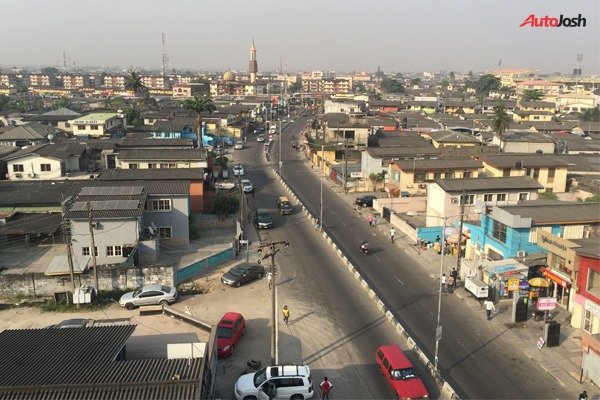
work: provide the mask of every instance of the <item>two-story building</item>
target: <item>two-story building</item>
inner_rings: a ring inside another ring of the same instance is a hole
[[[470,134],[451,130],[441,130],[437,131],[433,131],[421,134],[425,137],[430,139],[432,144],[435,148],[446,147],[456,147],[458,148],[474,146],[481,146],[482,144],[480,140]]]
[[[0,133],[0,146],[22,147],[35,145],[48,142],[51,140],[58,140],[66,138],[65,132],[57,128],[36,122],[29,122],[29,123],[8,129],[6,132]]]
[[[579,239],[587,237],[589,231],[597,231],[600,221],[597,203],[547,201],[537,200],[509,206],[495,206],[490,214],[482,214],[479,223],[465,222],[465,226],[469,233],[466,252],[467,257],[481,258],[486,257],[493,260],[515,257],[524,257],[528,254],[546,251],[536,243],[539,230],[543,230],[566,239]]]
[[[59,109],[50,111],[42,114],[37,115],[31,114],[26,116],[23,120],[29,122],[36,122],[50,126],[58,128],[66,132],[72,132],[72,127],[69,121],[75,118],[81,117],[81,114],[72,110],[65,108],[59,108]]]
[[[368,143],[368,138],[372,132],[367,120],[364,118],[356,118],[347,114],[335,113],[332,113],[323,115],[322,120],[324,127],[324,132],[326,141],[334,143],[344,143],[348,146],[359,147],[366,147]]]
[[[343,100],[325,100],[324,105],[324,113],[344,113],[348,114],[353,113],[360,113],[365,112],[366,108],[364,101],[353,100],[349,99]]]
[[[500,155],[489,155],[481,156],[480,159],[483,163],[486,175],[494,177],[525,176],[531,177],[537,181],[544,187],[543,191],[561,193],[566,191],[567,179],[567,171],[571,165],[556,155],[548,154],[504,154]]]
[[[98,137],[107,136],[120,130],[125,126],[124,118],[118,114],[114,113],[92,113],[84,116],[69,120],[68,123],[71,125],[73,134],[77,136],[92,137]]]
[[[553,139],[541,134],[525,130],[520,131],[510,130],[503,133],[502,137],[495,135],[491,143],[498,146],[506,153],[554,154],[555,149],[555,144]]]
[[[425,195],[427,192],[427,184],[437,179],[464,178],[475,178],[479,176],[479,172],[483,165],[480,161],[469,158],[455,158],[451,159],[425,159],[399,160],[391,162],[388,169],[388,177],[385,190],[393,196],[397,196],[402,192],[406,192],[412,195]]]
[[[35,180],[56,179],[66,176],[70,173],[80,171],[85,152],[86,146],[71,140],[66,140],[55,144],[46,143],[24,148],[5,156],[3,160],[7,162],[7,178],[13,180]]]
[[[444,113],[449,114],[474,114],[478,106],[478,102],[474,101],[455,99],[448,99],[442,101],[441,107]]]
[[[460,220],[462,212],[464,220],[478,221],[481,214],[489,214],[495,205],[515,205],[521,202],[538,199],[538,190],[543,187],[536,181],[528,177],[500,177],[484,178],[480,177],[476,179],[438,179],[429,185],[427,192],[427,199],[426,226],[442,226],[442,219],[446,218],[448,225]]]
[[[198,148],[189,148],[187,149],[180,149],[169,151],[162,149],[132,149],[120,150],[116,156],[116,167],[126,169],[157,169],[180,168],[208,168],[208,162],[206,150]]]
[[[383,172],[388,173],[389,163],[394,160],[411,159],[416,158],[423,159],[435,157],[439,152],[431,146],[427,146],[411,147],[407,146],[403,147],[400,146],[396,147],[369,147],[361,152],[361,177],[368,177],[372,174],[378,174]]]

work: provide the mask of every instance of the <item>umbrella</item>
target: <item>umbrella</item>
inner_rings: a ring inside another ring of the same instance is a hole
[[[528,281],[531,286],[540,287],[549,287],[550,285],[550,283],[545,279],[540,277],[537,277],[533,278]]]

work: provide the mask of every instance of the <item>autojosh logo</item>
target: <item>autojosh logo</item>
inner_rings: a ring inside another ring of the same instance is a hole
[[[530,14],[518,27],[522,27],[526,26],[533,27],[586,27],[586,18],[582,17],[582,14],[580,14],[576,17],[566,17],[561,14],[560,17],[552,17],[547,15],[543,17],[538,17],[537,18],[535,14]]]

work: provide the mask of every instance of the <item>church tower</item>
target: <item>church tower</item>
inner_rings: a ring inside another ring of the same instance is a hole
[[[250,49],[250,59],[249,63],[250,81],[253,85],[256,81],[256,74],[258,71],[257,60],[256,55],[257,51],[254,44],[254,39],[252,42],[252,46]]]

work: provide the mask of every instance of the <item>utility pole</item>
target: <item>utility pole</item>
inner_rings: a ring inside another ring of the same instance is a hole
[[[463,238],[463,229],[464,219],[465,205],[467,197],[466,192],[462,192],[464,193],[460,196],[460,219],[458,237],[458,249],[456,269],[460,277],[461,265],[462,246]]]
[[[91,240],[91,247],[90,252],[92,256],[92,261],[93,271],[94,275],[95,289],[98,290],[98,278],[97,267],[95,245],[94,230],[93,232],[94,227],[93,224],[94,224],[92,216],[92,209],[91,204],[88,200],[87,204],[88,218],[89,229]]]
[[[70,226],[67,225],[67,221],[65,221],[65,215],[67,211],[68,206],[70,202],[71,198],[65,199],[63,195],[63,199],[61,203],[61,208],[62,224],[64,239],[67,246],[67,253],[69,270],[72,288],[74,294],[75,289],[74,272],[72,252],[71,243],[71,231]]]
[[[275,255],[282,249],[276,247],[282,245],[287,248],[290,244],[286,241],[281,241],[277,242],[271,242],[259,244],[258,252],[261,253],[263,248],[268,249],[268,253],[263,256],[259,261],[259,263],[266,258],[270,258],[270,271],[272,275],[271,302],[271,365],[276,365],[279,363],[278,350],[278,333],[277,292],[276,275],[277,271],[275,263]]]
[[[343,180],[344,184],[343,190],[344,188],[344,193],[346,194],[348,193],[347,180],[348,171],[347,166],[348,166],[347,147],[347,139],[344,132],[344,182]]]

